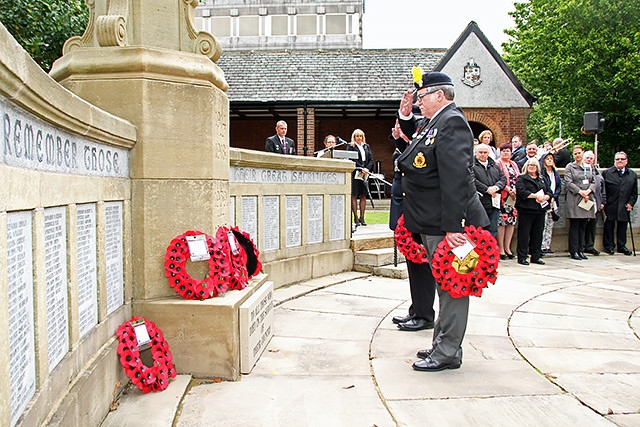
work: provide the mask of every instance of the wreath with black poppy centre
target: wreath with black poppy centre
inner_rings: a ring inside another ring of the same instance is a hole
[[[199,231],[189,230],[173,239],[169,245],[165,254],[165,273],[171,287],[181,296],[186,299],[197,300],[202,300],[214,297],[227,291],[231,275],[231,261],[227,253],[223,251],[216,251],[215,243],[212,237]],[[205,235],[208,251],[210,255],[208,260],[209,268],[207,276],[200,281],[190,276],[186,270],[186,262],[190,255],[190,252],[186,237],[195,235]]]
[[[459,260],[453,253],[445,238],[440,242],[434,254],[431,264],[432,274],[442,289],[448,291],[453,298],[472,296],[480,297],[484,288],[490,284],[494,284],[497,278],[497,269],[499,261],[499,250],[496,240],[487,230],[471,225],[464,228],[468,239],[476,246],[464,260]]]
[[[164,339],[162,332],[154,323],[141,317],[137,316],[119,326],[117,330],[118,344],[117,351],[126,374],[137,387],[145,393],[161,391],[167,388],[169,383],[169,378],[176,378],[176,373],[168,343]],[[153,365],[149,368],[142,362],[133,323],[140,320],[144,321],[147,332],[151,340],[151,353],[153,360]]]
[[[426,249],[423,245],[414,241],[412,233],[405,228],[404,215],[402,214],[398,219],[396,227],[394,231],[394,236],[396,244],[399,250],[406,259],[414,263],[420,264],[428,262],[428,257]]]

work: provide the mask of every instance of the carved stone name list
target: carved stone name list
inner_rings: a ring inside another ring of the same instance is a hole
[[[123,250],[123,213],[122,202],[110,202],[105,204],[106,217],[105,220],[106,245],[106,275],[107,313],[110,314],[124,303],[124,273]]]
[[[57,366],[69,349],[68,323],[68,284],[67,275],[66,212],[64,207],[45,208],[44,230],[45,252],[46,287],[47,325],[48,359],[50,372]]]
[[[323,239],[323,195],[308,195],[308,244],[318,243],[322,243]]]
[[[35,392],[35,380],[36,376],[35,359],[34,328],[33,280],[32,261],[32,223],[31,212],[17,212],[7,214],[7,261],[8,283],[9,347],[10,392],[11,398],[11,426],[15,425],[20,415]]]
[[[77,245],[78,291],[78,310],[80,337],[84,336],[92,327],[96,325],[98,320],[97,291],[97,271],[96,248],[96,204],[83,204],[76,207],[77,217]]]

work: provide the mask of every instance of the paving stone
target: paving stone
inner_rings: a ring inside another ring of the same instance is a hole
[[[634,413],[640,412],[640,373],[630,374],[590,374],[560,374],[553,380],[568,392],[581,397],[579,399],[602,415]]]
[[[373,381],[369,375],[327,376],[289,376],[276,379],[269,375],[259,375],[251,374],[236,382],[224,382],[193,387],[185,398],[182,412],[176,427],[224,426],[241,426],[245,427],[272,426],[292,427],[297,426],[321,427],[334,426],[340,427],[367,426],[391,427],[396,425],[376,392]]]
[[[640,351],[600,350],[558,348],[552,347],[550,348],[518,348],[524,357],[534,366],[542,372],[556,375],[563,373],[640,373]]]
[[[582,405],[569,395],[536,396],[447,399],[421,400],[399,400],[389,401],[388,404],[397,421],[399,426],[454,426],[499,427],[580,426],[599,427],[611,427],[612,424]],[[464,383],[457,386],[464,387]]]

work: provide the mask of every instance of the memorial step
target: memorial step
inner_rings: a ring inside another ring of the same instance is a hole
[[[354,257],[354,264],[358,265],[378,267],[393,264],[394,260],[394,247],[386,247],[384,248],[380,248],[356,251]],[[404,256],[398,252],[397,257],[397,262],[400,263],[405,261]]]

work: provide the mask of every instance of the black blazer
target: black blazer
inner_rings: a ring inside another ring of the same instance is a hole
[[[373,172],[374,159],[370,148],[369,144],[363,143],[362,145],[365,155],[365,159],[361,158],[359,149],[353,144],[347,144],[347,150],[355,152],[358,154],[358,158],[352,160],[356,163],[356,167],[368,169],[371,172]]]
[[[277,134],[266,139],[265,150],[267,152],[277,153],[280,154],[284,154],[280,138]],[[291,155],[295,155],[296,153],[295,144],[293,140],[285,136],[285,140],[287,152],[286,154]]]
[[[405,196],[403,206],[406,226],[409,231],[423,234],[443,235],[447,232],[463,232],[466,225],[472,225],[485,227],[489,225],[489,219],[477,195],[473,177],[473,134],[462,111],[452,102],[425,126],[425,121],[419,121],[421,128],[413,138],[412,142],[398,159],[398,166],[403,174],[402,185]],[[413,120],[400,120],[401,128],[406,135],[414,135],[419,125]]]
[[[551,203],[553,199],[553,195],[544,178],[540,175],[535,179],[527,173],[525,173],[518,176],[516,183],[516,201],[515,206],[520,211],[530,213],[530,214],[543,213],[551,208]],[[536,193],[541,190],[551,197],[545,208],[542,208],[540,204],[534,199],[528,198],[532,193]]]

